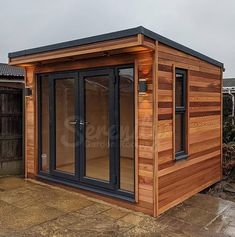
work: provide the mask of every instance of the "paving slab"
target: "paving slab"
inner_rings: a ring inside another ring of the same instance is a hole
[[[207,211],[208,212],[218,215],[226,209],[230,207],[231,202],[229,201],[218,198],[213,197],[213,196],[202,194],[199,193],[199,194],[193,196],[184,202],[185,205],[190,205]]]
[[[139,225],[140,222],[144,220],[144,217],[139,215],[137,215],[134,213],[129,213],[129,214],[125,216],[122,218],[120,219],[123,221],[129,224],[135,225]]]
[[[111,206],[99,203],[95,203],[93,204],[88,206],[84,208],[77,212],[80,214],[87,216],[93,216],[100,213],[104,212],[112,208],[111,207]]]
[[[130,213],[119,208],[112,208],[110,209],[106,210],[108,211],[103,212],[103,214],[113,218],[115,219],[119,219],[129,214]]]
[[[235,236],[235,203],[203,194],[198,194],[166,212],[156,219],[147,215],[122,208],[73,192],[60,188],[42,183],[24,179],[17,177],[8,177],[6,178],[0,178],[0,237],[57,237],[75,236],[80,237],[98,236],[102,237],[115,236],[130,236],[179,237],[183,236],[198,237],[206,236],[211,237],[220,237]]]
[[[0,222],[2,218],[3,217],[7,215],[9,215],[15,212],[16,210],[17,212],[17,208],[14,206],[8,203],[1,200],[0,201]]]
[[[0,177],[0,189],[3,190],[9,190],[16,189],[22,187],[32,186],[35,184],[31,183],[30,183],[26,180],[22,178],[15,176],[11,176],[7,177]]]
[[[17,230],[17,231],[21,230],[25,230],[36,225],[40,224],[55,218],[63,214],[65,214],[55,208],[51,208],[46,206],[31,206],[30,208],[17,210],[10,214],[2,216],[0,222],[1,227],[1,232],[9,233],[9,232]]]

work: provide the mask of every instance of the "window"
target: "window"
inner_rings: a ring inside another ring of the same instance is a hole
[[[134,151],[135,153],[134,146],[134,137],[135,139],[134,132],[134,68],[123,68],[118,70],[119,74],[119,109],[120,113],[119,117],[120,125],[120,180],[120,189],[125,190],[130,192],[134,192]]]
[[[49,172],[49,162],[50,158],[49,149],[49,83],[48,76],[43,74],[40,78],[39,84],[41,101],[40,102],[40,108],[41,118],[40,123],[41,135],[43,139],[40,140],[40,151],[41,151],[40,155],[41,159],[40,170],[44,172]]]
[[[186,158],[186,138],[185,140],[186,134],[186,127],[185,125],[187,121],[186,120],[186,104],[187,106],[186,97],[186,70],[176,69],[175,78],[175,159],[177,160],[181,159]]]

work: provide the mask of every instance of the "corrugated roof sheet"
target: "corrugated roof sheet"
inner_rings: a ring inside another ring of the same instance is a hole
[[[235,87],[235,78],[224,78],[223,81],[223,87]]]
[[[23,77],[24,75],[24,69],[20,68],[21,67],[11,66],[9,65],[4,63],[0,63],[0,77]]]

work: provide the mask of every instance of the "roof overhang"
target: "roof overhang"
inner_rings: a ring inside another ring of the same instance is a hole
[[[133,36],[112,39],[98,42],[90,43],[90,41],[85,41],[80,45],[72,45],[69,47],[58,47],[52,46],[53,49],[51,49],[46,46],[48,50],[42,50],[36,49],[23,53],[15,53],[9,54],[9,65],[25,66],[40,63],[48,63],[61,61],[68,60],[73,60],[112,55],[123,53],[129,53],[143,51],[150,51],[155,50],[155,41],[147,37],[142,34],[138,34]]]
[[[149,49],[153,50],[155,46],[154,42],[157,41],[176,49],[198,58],[211,64],[221,68],[224,70],[224,65],[220,62],[200,53],[162,36],[141,26],[139,27],[96,36],[61,43],[15,52],[13,53],[9,53],[9,63],[12,65],[21,65],[30,63],[34,63],[42,61],[58,60],[63,58],[76,57],[87,55],[88,57],[97,54],[98,56],[106,54],[107,52],[110,54],[139,51]]]

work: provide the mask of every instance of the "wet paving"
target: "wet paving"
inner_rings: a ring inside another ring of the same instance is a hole
[[[203,194],[198,194],[176,207],[169,210],[158,218],[154,218],[141,213],[135,212],[102,202],[85,196],[80,194],[34,181],[29,181],[16,177],[8,177],[6,178],[0,178],[0,237],[40,237],[44,236],[57,237],[71,237],[75,236],[94,237],[98,236],[102,237],[115,236],[151,236],[156,237],[160,236],[164,237],[197,236],[235,236],[235,203]]]

